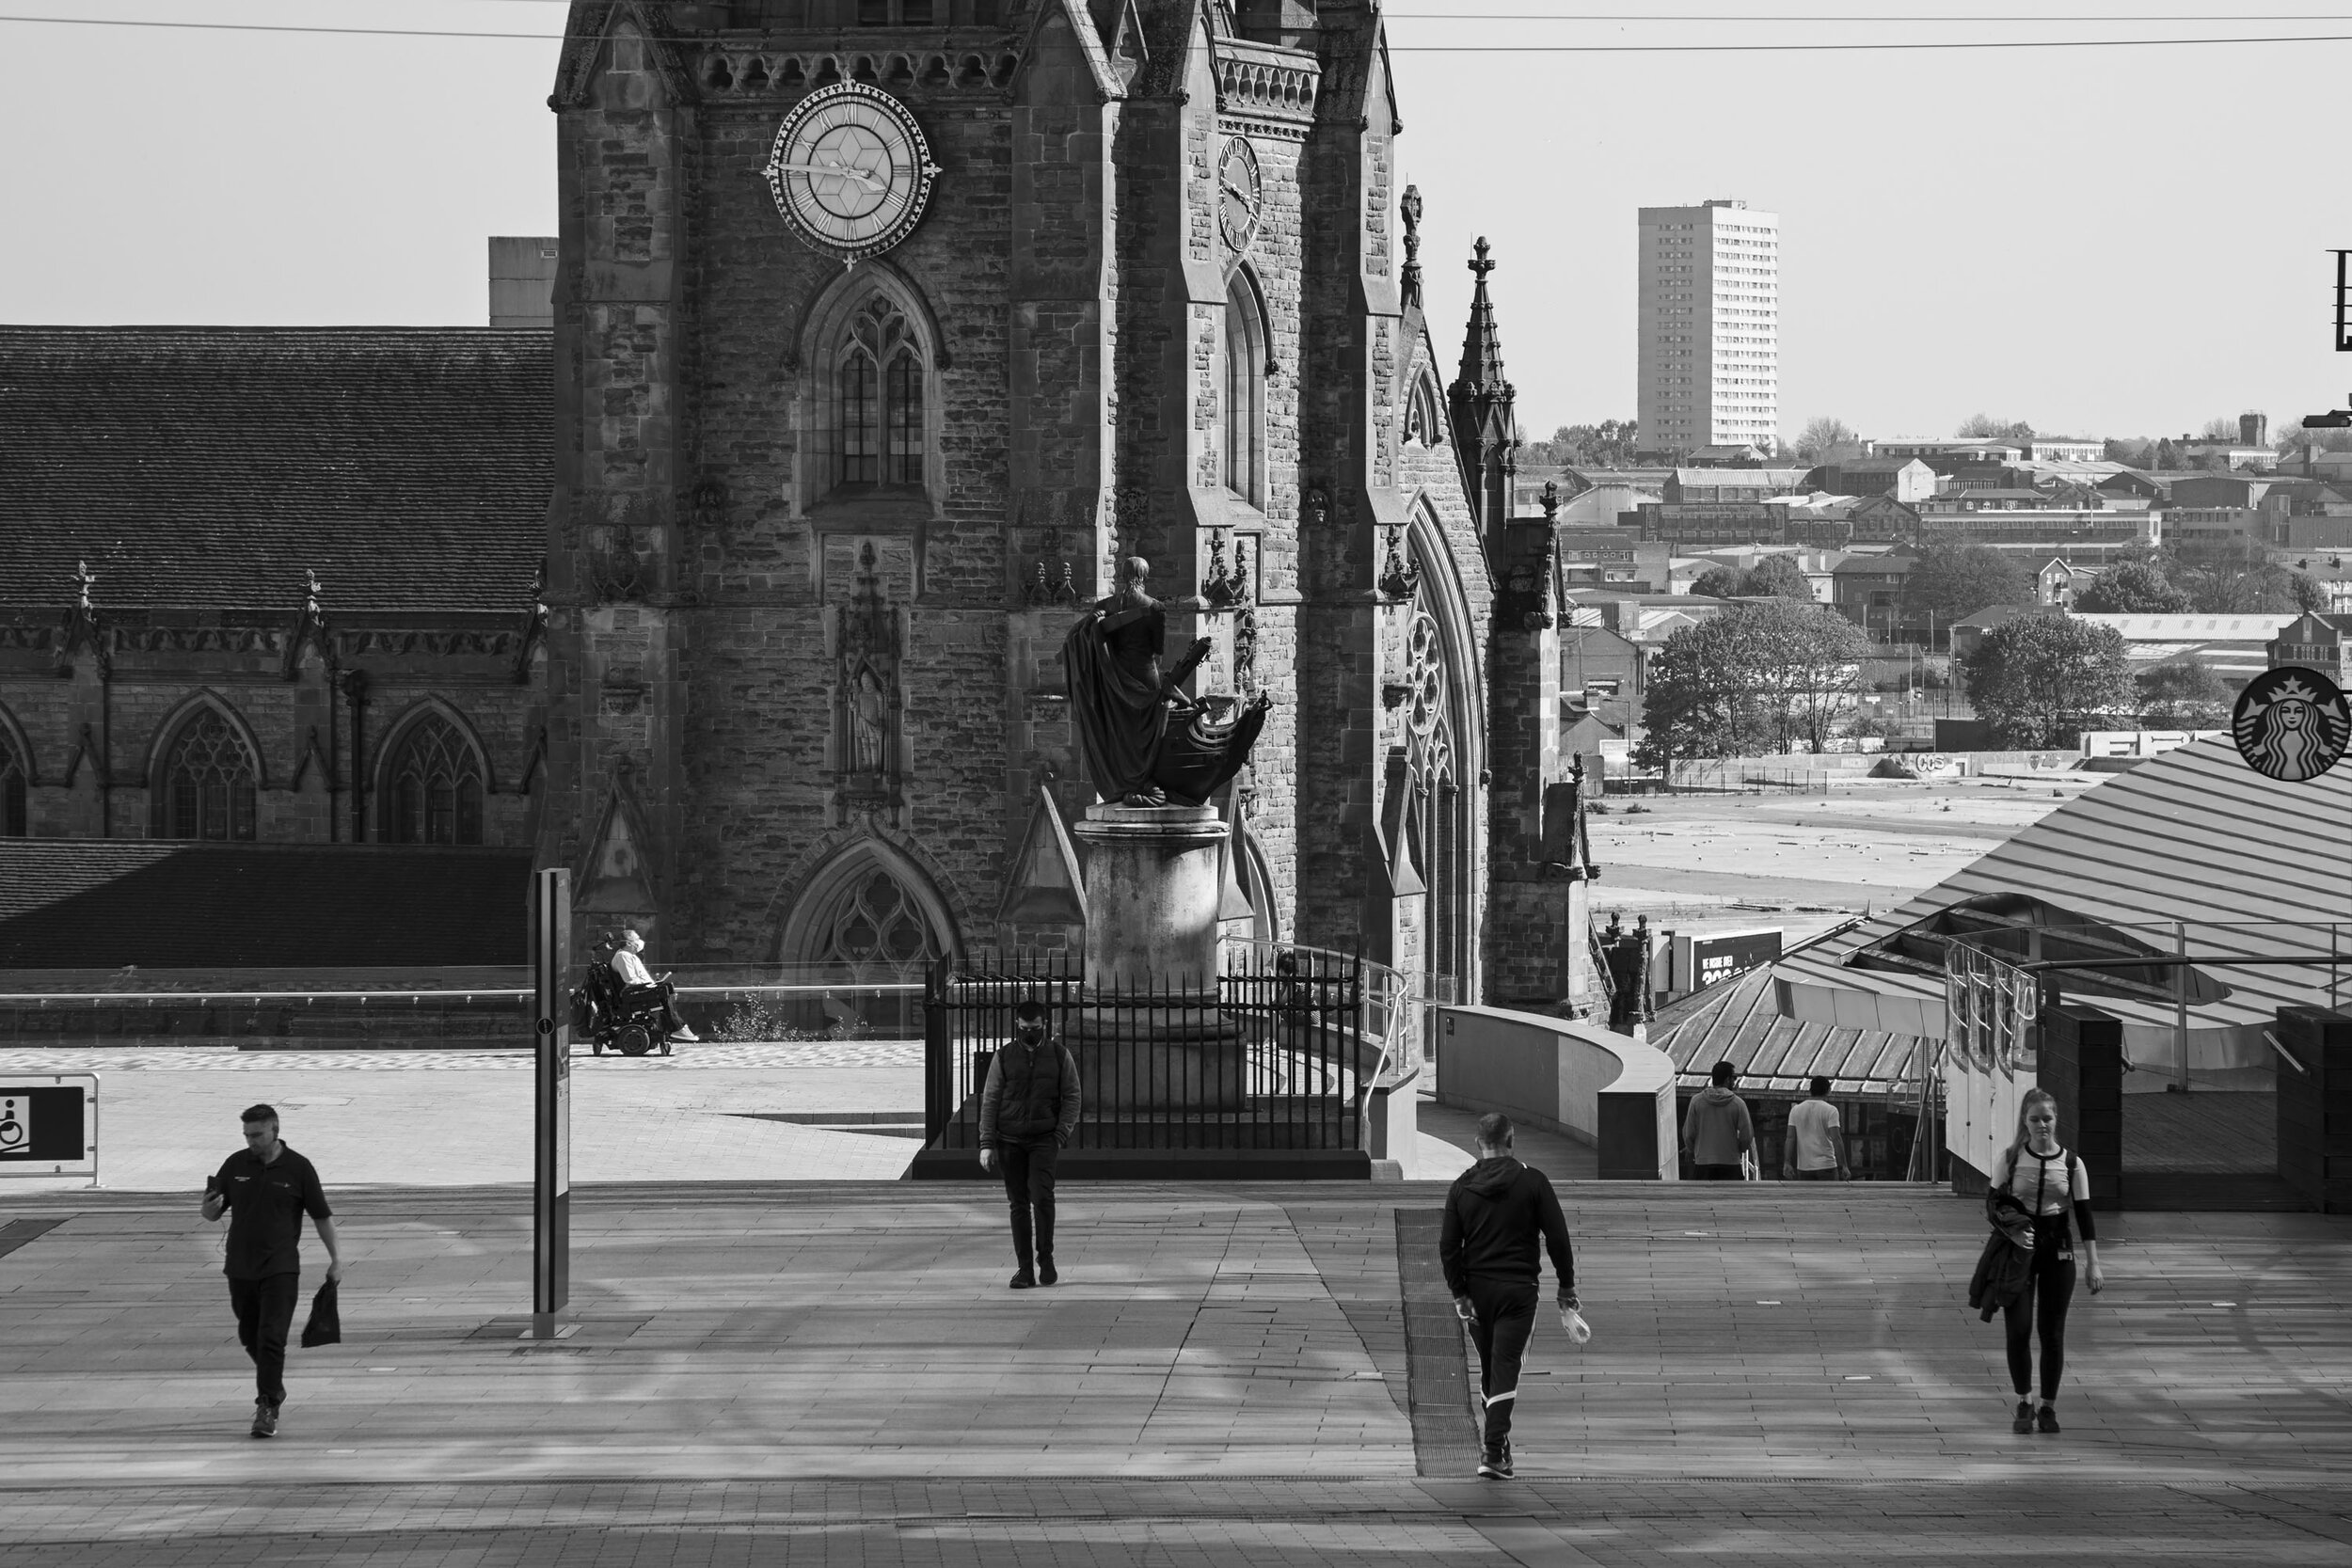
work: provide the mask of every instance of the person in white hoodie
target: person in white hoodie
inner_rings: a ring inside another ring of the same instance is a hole
[[[1693,1098],[1682,1127],[1682,1145],[1692,1163],[1695,1180],[1742,1180],[1742,1160],[1756,1148],[1755,1128],[1747,1103],[1731,1087],[1739,1075],[1730,1061],[1721,1061],[1711,1069],[1711,1084]]]

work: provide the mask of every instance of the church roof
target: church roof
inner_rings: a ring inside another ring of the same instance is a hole
[[[544,549],[553,423],[551,338],[546,331],[476,328],[0,327],[0,606],[59,608],[74,602],[77,562],[92,568],[98,609],[300,605],[305,570],[318,572],[329,609],[513,609],[527,603]]]
[[[0,839],[0,969],[455,966],[521,963],[526,959],[522,909],[532,859],[529,849],[326,845],[214,844],[167,841]]]

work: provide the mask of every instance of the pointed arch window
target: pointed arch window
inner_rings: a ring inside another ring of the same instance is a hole
[[[898,980],[920,979],[927,965],[945,951],[925,907],[913,892],[880,865],[871,865],[847,881],[813,923],[806,956],[815,962],[844,967],[851,975],[862,978],[885,975]]]
[[[6,727],[0,727],[0,837],[27,837],[27,792],[30,771],[28,759],[21,755]]]
[[[1263,507],[1264,493],[1264,431],[1267,337],[1255,293],[1245,276],[1237,272],[1229,286],[1225,315],[1226,338],[1223,436],[1224,486],[1252,505]]]
[[[835,360],[837,429],[836,486],[920,488],[926,482],[928,368],[915,334],[903,312],[885,295],[877,293],[854,312]]]
[[[436,714],[418,720],[402,737],[392,763],[388,800],[389,841],[402,844],[482,845],[485,785],[478,755],[453,724]]]
[[[185,724],[174,740],[163,768],[163,836],[175,839],[248,841],[256,838],[257,772],[253,757],[235,730],[221,713],[207,708]]]

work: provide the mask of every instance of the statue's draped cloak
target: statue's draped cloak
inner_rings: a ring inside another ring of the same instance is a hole
[[[1168,709],[1163,698],[1160,660],[1165,633],[1165,611],[1148,600],[1140,604],[1109,603],[1090,610],[1073,626],[1064,642],[1063,655],[1073,715],[1089,775],[1101,797],[1112,802],[1150,788],[1168,730]]]

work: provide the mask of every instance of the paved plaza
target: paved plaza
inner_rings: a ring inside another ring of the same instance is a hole
[[[1700,1562],[2331,1562],[2352,1560],[2351,1220],[2297,1215],[2131,1215],[2106,1251],[2110,1291],[2076,1300],[2061,1436],[2011,1436],[1999,1334],[1963,1307],[1981,1222],[1976,1205],[1923,1188],[1575,1184],[1565,1188],[1594,1341],[1580,1352],[1540,1323],[1521,1401],[1518,1481],[1477,1481],[1464,1347],[1434,1265],[1441,1184],[1070,1184],[1061,1204],[1061,1286],[1012,1293],[999,1196],[983,1183],[598,1181],[577,1191],[569,1336],[529,1342],[529,1192],[518,1184],[353,1186],[337,1179],[395,1139],[421,1176],[484,1161],[433,1117],[337,1143],[304,1112],[286,1131],[326,1173],[350,1256],[342,1347],[292,1353],[282,1436],[248,1439],[250,1386],[218,1274],[221,1231],[195,1215],[194,1193],[0,1194],[0,1555],[29,1563],[553,1563],[1551,1564]]]

